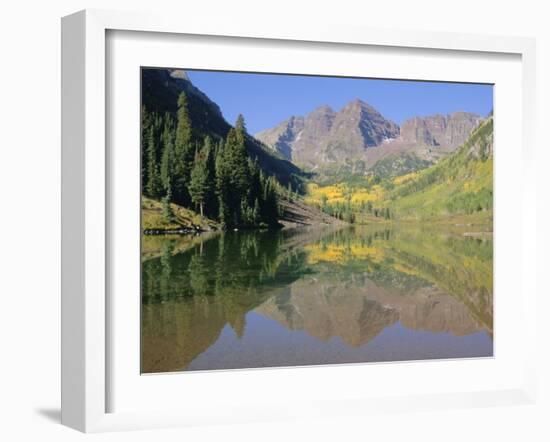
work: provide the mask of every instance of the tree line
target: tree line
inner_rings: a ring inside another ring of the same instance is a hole
[[[142,192],[145,196],[162,201],[163,213],[168,221],[173,221],[173,214],[169,204],[174,203],[194,210],[205,216],[220,222],[224,228],[247,227],[276,227],[279,210],[278,195],[279,183],[272,177],[266,175],[260,168],[256,159],[250,158],[246,148],[246,128],[243,116],[239,115],[234,127],[229,130],[226,137],[215,139],[208,135],[202,136],[193,127],[186,95],[183,91],[178,98],[178,109],[175,117],[169,113],[161,114],[150,112],[143,106],[141,111],[142,125],[141,141],[142,161]]]
[[[377,218],[382,218],[386,220],[393,219],[393,215],[388,207],[374,207],[371,201],[363,201],[358,204],[351,204],[351,192],[346,192],[344,202],[339,202],[329,203],[326,195],[322,194],[319,209],[331,216],[352,224],[358,222],[358,215],[365,215],[369,214]]]

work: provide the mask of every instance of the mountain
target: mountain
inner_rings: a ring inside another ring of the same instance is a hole
[[[202,137],[209,135],[215,140],[226,137],[231,126],[224,118],[218,105],[209,98],[202,91],[192,84],[184,70],[175,69],[142,68],[142,104],[148,111],[163,114],[167,112],[175,115],[177,111],[177,101],[180,93],[185,92],[187,96],[190,116],[194,130]],[[306,175],[301,169],[251,136],[247,136],[246,147],[250,157],[258,159],[259,166],[269,175],[275,176],[285,187],[290,182],[295,189],[300,188],[302,180]]]
[[[291,117],[274,128],[256,134],[256,138],[260,140],[295,163],[314,169],[325,164],[342,162],[346,159],[360,157],[367,148],[379,145],[399,135],[399,127],[394,123],[384,118],[378,111],[368,104],[358,99],[347,104],[343,109],[336,113],[328,106],[319,107],[304,117],[298,116]]]
[[[470,135],[460,148],[429,168],[419,171],[404,179],[390,191],[386,198],[389,206],[400,218],[426,219],[460,215],[473,215],[481,221],[490,221],[492,217],[493,191],[493,118],[490,117],[479,125]]]
[[[383,176],[394,176],[425,168],[453,151],[465,141],[473,129],[483,120],[479,115],[466,112],[457,112],[447,115],[438,115],[411,118],[403,123],[402,127],[387,119],[371,105],[357,99],[347,104],[337,113],[328,106],[322,106],[304,117],[294,116],[274,127],[258,133],[254,136],[287,159],[298,165],[317,172],[331,169],[334,174],[343,173],[362,174],[367,170],[371,169]]]
[[[473,128],[477,127],[482,118],[475,114],[464,112],[456,112],[448,115],[436,115],[425,117],[414,117],[404,122],[401,128],[401,139],[405,142],[416,144],[418,145],[444,147],[452,149],[456,148],[464,142],[470,134]]]
[[[451,333],[456,336],[461,336],[482,331],[483,327],[475,319],[466,306],[451,295],[433,286],[421,287],[405,294],[398,290],[381,287],[363,275],[353,282],[336,280],[333,272],[327,275],[320,273],[315,280],[302,279],[290,285],[287,293],[271,297],[254,311],[275,320],[289,330],[303,330],[312,336],[322,341],[327,341],[337,336],[349,346],[356,347],[367,344],[387,327],[399,322],[406,328],[441,333]]]

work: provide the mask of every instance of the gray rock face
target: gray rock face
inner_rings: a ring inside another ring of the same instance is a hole
[[[322,106],[304,117],[294,116],[275,127],[256,134],[256,138],[298,165],[313,169],[326,166],[339,165],[352,160],[361,160],[369,167],[389,156],[397,159],[402,155],[414,155],[420,159],[432,162],[449,153],[464,143],[474,128],[478,126],[483,119],[478,115],[465,112],[457,112],[447,115],[438,115],[411,118],[403,123],[402,127],[387,119],[369,104],[357,99],[347,104],[337,113],[327,106]]]
[[[474,128],[478,126],[483,119],[475,114],[464,112],[456,112],[448,115],[436,115],[425,117],[415,117],[404,122],[401,129],[401,137],[404,142],[428,146],[442,146],[449,149],[454,149],[463,143],[467,138]]]
[[[292,116],[289,119],[284,121],[274,128],[266,130],[257,134],[255,137],[256,138],[281,154],[285,159],[290,160],[292,159],[292,151],[293,144],[297,137],[304,127],[304,118]]]
[[[394,123],[386,119],[374,108],[361,100],[354,100],[346,105],[340,112],[336,113],[328,106],[319,107],[304,117],[292,117],[275,127],[256,134],[256,138],[260,140],[297,164],[313,167],[327,163],[334,163],[359,156],[367,149],[397,137],[399,133],[399,127]]]
[[[399,134],[399,128],[397,124],[384,118],[377,110],[368,104],[360,100],[354,100],[346,105],[336,116],[330,135],[328,143],[330,145],[344,142],[357,147],[367,148],[379,145],[385,141],[396,138]]]
[[[314,165],[319,162],[323,162],[323,151],[324,145],[331,132],[337,114],[328,106],[323,106],[316,109],[303,118],[303,127],[296,135],[291,145],[292,155],[292,161],[298,164],[307,164]]]

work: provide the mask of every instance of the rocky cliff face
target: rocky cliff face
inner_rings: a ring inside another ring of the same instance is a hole
[[[428,146],[441,146],[449,149],[453,149],[464,143],[474,128],[478,126],[483,119],[475,114],[464,112],[456,112],[448,115],[436,115],[425,117],[415,117],[404,122],[401,128],[401,139],[405,142]]]
[[[394,123],[386,119],[374,108],[361,100],[354,100],[346,105],[342,110],[336,113],[328,106],[319,107],[304,117],[292,117],[274,128],[258,133],[255,137],[297,164],[314,167],[324,164],[335,163],[359,156],[367,149],[399,136],[399,127]]]
[[[386,119],[374,108],[368,104],[358,99],[347,104],[336,116],[330,135],[329,144],[335,144],[343,140],[355,145],[363,145],[364,148],[380,145],[382,142],[394,139],[399,136],[399,129],[398,125],[391,121]]]
[[[297,164],[313,170],[327,166],[340,165],[352,161],[363,161],[369,168],[382,160],[399,163],[404,155],[408,158],[414,157],[413,164],[430,164],[463,144],[474,128],[480,124],[482,118],[476,114],[464,112],[457,112],[447,115],[438,115],[411,118],[403,123],[402,127],[387,119],[369,104],[357,99],[347,104],[337,113],[327,106],[320,107],[304,117],[294,116],[275,127],[256,134],[257,138],[289,160]]]

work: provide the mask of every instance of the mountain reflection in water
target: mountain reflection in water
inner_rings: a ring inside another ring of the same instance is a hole
[[[492,236],[472,238],[455,232],[443,232],[436,229],[414,230],[395,227],[379,230],[363,227],[352,227],[340,229],[299,229],[274,232],[230,232],[204,237],[170,239],[143,237],[144,245],[148,252],[142,264],[142,373],[199,370],[446,358],[493,356]]]

